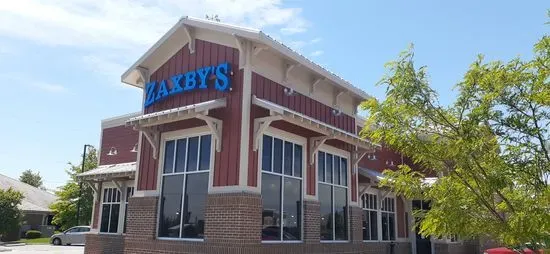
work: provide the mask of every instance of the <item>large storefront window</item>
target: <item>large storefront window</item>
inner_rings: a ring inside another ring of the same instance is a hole
[[[343,240],[348,240],[348,183],[347,178],[348,172],[347,159],[333,154],[323,152],[319,152],[317,157],[319,197],[321,216],[321,228],[320,237],[322,241]]]
[[[262,241],[297,241],[301,240],[302,200],[302,177],[303,155],[303,146],[264,134],[262,148],[262,202],[263,206],[262,217]]]
[[[204,239],[205,211],[206,201],[209,183],[209,177],[211,154],[211,135],[203,135],[173,140],[165,141],[162,181],[162,189],[160,207],[158,236],[168,238]]]
[[[396,232],[395,228],[396,224],[395,213],[395,198],[386,197],[382,200],[381,211],[381,216],[382,236],[382,240],[387,241],[396,239]]]
[[[109,233],[117,233],[118,229],[119,216],[121,199],[121,193],[115,188],[105,188],[103,191],[102,210],[101,217],[101,221],[100,232]]]
[[[368,241],[374,241],[378,240],[378,210],[377,195],[367,193],[367,194],[362,195],[361,202],[362,200],[363,216],[363,240]]]

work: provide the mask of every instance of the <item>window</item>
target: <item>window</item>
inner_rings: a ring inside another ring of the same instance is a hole
[[[167,238],[204,239],[205,211],[206,201],[209,183],[209,176],[211,156],[211,135],[204,135],[172,140],[164,141],[164,159],[162,167],[161,201],[160,203],[158,237]]]
[[[348,240],[348,187],[347,172],[348,168],[347,163],[347,159],[333,154],[322,152],[318,152],[317,156],[318,180],[318,194],[320,203],[321,217],[321,227],[320,238],[325,241],[338,240]]]
[[[374,241],[378,240],[378,209],[377,195],[373,194],[367,194],[362,195],[361,199],[363,211],[363,240],[368,241]]]
[[[396,240],[395,223],[396,222],[395,215],[395,198],[386,197],[382,200],[381,211],[381,216],[382,236],[382,240],[385,241]]]
[[[302,182],[303,150],[302,146],[291,142],[265,135],[264,134],[262,146],[262,202],[263,206],[262,215],[262,241],[297,241],[301,240],[302,200]]]
[[[121,194],[119,190],[115,188],[106,188],[104,189],[102,205],[101,222],[100,232],[109,233],[118,233],[118,227],[120,207]]]
[[[124,225],[123,232],[126,233],[127,219],[128,204],[129,198],[133,196],[134,192],[134,187],[127,187],[126,190],[125,208],[124,217]]]

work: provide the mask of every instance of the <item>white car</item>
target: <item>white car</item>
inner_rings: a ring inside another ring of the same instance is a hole
[[[62,245],[81,244],[85,244],[85,237],[90,231],[90,226],[75,226],[61,233],[55,234],[51,236],[50,241],[53,245]]]

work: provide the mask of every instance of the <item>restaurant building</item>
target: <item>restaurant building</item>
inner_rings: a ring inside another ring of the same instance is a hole
[[[475,244],[454,239],[423,239],[414,233],[412,208],[428,208],[426,202],[407,200],[378,185],[383,169],[396,169],[397,165],[405,163],[415,167],[409,159],[358,136],[364,121],[357,117],[358,104],[371,97],[358,88],[260,31],[217,22],[184,17],[122,75],[122,82],[143,90],[142,112],[102,120],[102,135],[98,168],[79,175],[79,179],[90,184],[95,192],[92,231],[87,237],[85,253],[401,253],[477,253]]]

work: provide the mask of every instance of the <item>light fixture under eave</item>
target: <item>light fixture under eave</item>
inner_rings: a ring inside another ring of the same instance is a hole
[[[296,94],[296,91],[292,88],[284,88],[284,92],[286,96],[292,96]]]
[[[107,155],[112,156],[117,155],[118,153],[117,149],[115,147],[111,147],[108,153],[107,154]]]
[[[367,157],[368,159],[373,161],[376,160],[377,160],[377,158],[375,154],[368,154]]]
[[[342,110],[335,108],[333,109],[332,110],[332,114],[335,116],[340,116],[342,114]]]
[[[386,165],[392,167],[396,166],[395,165],[394,161],[392,160],[390,161],[386,161]]]
[[[129,152],[132,152],[137,153],[138,151],[138,143],[136,143],[133,147],[131,151]]]

